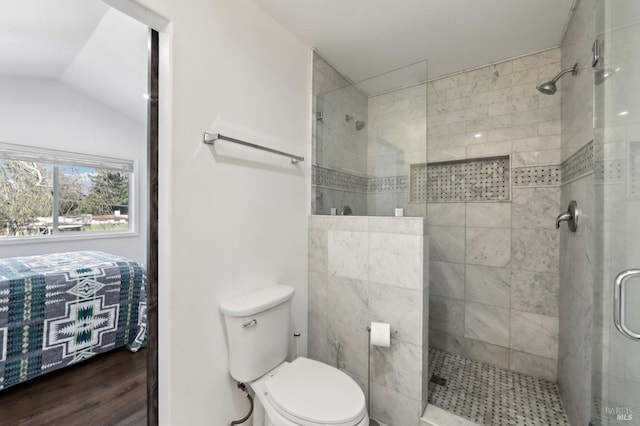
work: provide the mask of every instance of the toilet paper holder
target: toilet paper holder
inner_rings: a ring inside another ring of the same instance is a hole
[[[366,326],[366,331],[368,332],[369,342],[368,346],[367,369],[367,397],[368,405],[367,410],[370,417],[370,426],[379,426],[380,423],[372,417],[371,406],[371,325]],[[390,330],[390,340],[396,337],[398,330]]]
[[[392,338],[396,336],[399,332],[399,330],[391,330],[391,336]],[[366,327],[366,331],[370,333],[371,332],[371,328],[372,327],[368,326]]]

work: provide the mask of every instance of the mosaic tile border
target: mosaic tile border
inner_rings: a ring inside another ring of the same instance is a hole
[[[389,177],[385,177],[369,178],[368,181],[367,192],[372,192],[376,193],[381,192],[406,192],[409,186],[409,176],[391,176]]]
[[[333,189],[337,189],[351,192],[370,193],[393,192],[407,192],[409,185],[409,176],[394,176],[370,178],[336,170],[313,165],[312,168],[312,185]]]
[[[564,161],[563,161],[561,166],[562,184],[568,183],[586,175],[594,171],[594,142],[591,140],[581,148]]]
[[[561,177],[562,173],[560,164],[556,166],[538,166],[514,168],[512,171],[513,175],[513,179],[512,183],[513,187],[522,187],[557,186],[561,184]]]
[[[428,377],[432,378],[428,385],[428,402],[434,405],[482,425],[493,426],[513,425],[534,426],[569,426],[569,422],[561,401],[557,385],[551,382],[469,359],[450,353],[429,348]]]
[[[510,197],[510,156],[479,158],[442,162],[425,163],[411,165],[411,184],[410,201],[449,202],[497,201],[508,201]]]
[[[312,168],[312,185],[353,192],[368,192],[368,178],[345,172],[313,165]]]

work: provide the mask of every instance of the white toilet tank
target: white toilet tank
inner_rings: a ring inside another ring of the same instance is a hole
[[[228,337],[230,372],[233,378],[239,382],[248,383],[260,377],[277,366],[286,359],[289,345],[290,323],[290,306],[294,291],[293,287],[281,285],[274,285],[220,304],[220,310],[224,314]]]

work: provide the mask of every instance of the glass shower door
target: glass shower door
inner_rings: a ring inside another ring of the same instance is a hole
[[[640,425],[640,3],[636,0],[598,0],[595,9],[596,35],[602,56],[595,67],[594,113],[595,123],[594,155],[595,175],[595,255],[596,289],[594,296],[592,402],[591,425]]]

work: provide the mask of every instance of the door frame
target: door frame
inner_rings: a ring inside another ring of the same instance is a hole
[[[149,32],[148,80],[149,88],[147,129],[148,197],[147,290],[147,419],[148,426],[158,425],[158,185],[159,123],[159,32],[150,27]]]

